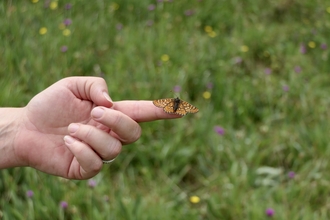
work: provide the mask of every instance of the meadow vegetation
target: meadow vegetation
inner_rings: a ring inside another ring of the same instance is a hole
[[[238,1],[214,0],[148,0],[144,1],[126,0],[107,1],[103,0],[88,1],[76,0],[66,1],[38,0],[20,1],[2,0],[0,4],[0,106],[23,107],[36,94],[61,78],[72,76],[100,76],[107,81],[110,95],[114,101],[123,100],[151,100],[178,96],[198,107],[200,112],[180,119],[142,123],[143,136],[135,143],[124,147],[122,152],[115,162],[104,167],[100,174],[90,180],[82,181],[69,180],[45,174],[30,168],[15,168],[0,171],[0,219],[240,219],[330,219],[330,124],[330,2],[323,0],[283,0],[273,1],[251,0]]]

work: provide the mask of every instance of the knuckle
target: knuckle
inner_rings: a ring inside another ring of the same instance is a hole
[[[138,123],[136,127],[135,125],[135,129],[133,129],[132,136],[132,140],[133,142],[137,141],[140,137],[142,132],[142,130],[139,124]]]
[[[119,125],[121,125],[123,118],[123,116],[117,112],[116,111],[112,112],[114,113],[112,119],[113,117],[113,126],[115,126],[115,127]]]
[[[90,172],[93,173],[98,173],[102,168],[103,164],[101,160],[95,160],[93,164],[90,164],[92,165],[88,168],[90,168]]]
[[[111,142],[109,148],[110,150],[110,154],[114,156],[114,157],[120,154],[122,147],[122,145],[120,141],[116,139],[115,138],[112,142],[112,144]]]
[[[94,132],[94,130],[91,126],[87,126],[85,129],[84,134],[83,134],[86,140],[91,140],[93,136]]]
[[[134,142],[140,138],[141,134],[141,128],[139,124],[131,118],[120,112],[116,111],[113,112],[112,121],[112,127],[114,132],[118,134],[119,134],[119,140],[126,144]]]
[[[142,106],[137,103],[139,102],[135,102],[134,105],[133,109],[135,110],[131,112],[133,113],[132,118],[137,119],[138,119],[141,114],[141,108],[140,107]]]
[[[108,160],[112,159],[121,153],[122,145],[120,141],[116,139],[112,139],[108,144],[105,149],[107,149],[99,155],[103,160]]]

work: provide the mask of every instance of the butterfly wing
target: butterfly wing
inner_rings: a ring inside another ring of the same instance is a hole
[[[187,114],[188,113],[196,113],[200,110],[198,108],[185,101],[181,100],[178,101],[180,101],[176,110],[177,111],[174,111],[174,107],[176,100],[172,98],[168,98],[166,99],[162,99],[154,100],[153,103],[154,105],[163,109],[166,113],[173,114],[177,114],[183,116]]]
[[[171,98],[165,98],[167,99],[162,99],[154,100],[153,103],[155,106],[162,108],[166,107],[166,106],[172,102],[173,102]]]
[[[173,114],[174,113],[175,115],[176,112],[174,110],[174,101],[172,100],[170,101],[169,101],[165,107],[162,109],[167,113]]]
[[[189,103],[185,101],[181,100],[180,103],[179,107],[176,112],[181,115],[186,115],[188,113],[196,113],[200,110],[198,108]]]

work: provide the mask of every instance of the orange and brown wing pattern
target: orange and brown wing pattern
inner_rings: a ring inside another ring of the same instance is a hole
[[[176,114],[175,107],[174,108],[175,102],[175,100],[173,99],[168,99],[171,100],[167,105],[163,107],[163,110],[167,113],[172,114]]]
[[[158,107],[163,108],[169,104],[169,103],[173,102],[173,99],[169,98],[165,99],[161,99],[155,100],[154,99],[153,104]]]
[[[168,99],[164,99],[154,100],[153,103],[154,105],[163,109],[166,113],[173,114],[177,114],[183,116],[187,114],[188,113],[196,113],[200,110],[198,108],[185,101],[181,100],[178,98],[166,98]]]
[[[184,115],[188,113],[196,113],[200,110],[198,108],[187,102],[182,100],[180,100],[180,103],[179,108],[175,111],[179,113],[179,112],[183,114],[181,115]]]

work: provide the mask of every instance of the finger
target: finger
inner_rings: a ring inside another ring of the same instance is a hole
[[[110,129],[111,129],[111,131],[115,133],[115,135],[122,143],[127,144],[134,142],[139,139],[139,138],[141,134],[141,128],[139,124],[131,118],[123,113],[122,112],[111,109],[101,107],[97,107],[92,110],[91,114],[94,120],[104,125]]]
[[[170,119],[181,118],[182,116],[175,114],[169,114],[164,112],[162,108],[159,108],[155,106],[152,102],[153,101],[119,101],[114,103],[113,109],[120,111],[127,115],[137,122],[144,122],[162,119]]]
[[[103,106],[110,108],[113,104],[111,99],[109,95],[108,94],[108,90],[106,82],[103,78],[97,77],[69,77],[64,79],[63,80],[69,89],[74,93],[77,98],[84,100],[88,100],[93,101],[96,105]]]
[[[70,178],[77,179],[87,179],[92,177],[99,173],[101,169],[103,164],[101,159],[100,158],[87,144],[80,141],[72,137],[67,135],[64,139],[66,145],[75,157],[75,159],[79,163],[74,163],[74,161],[73,161],[68,174]]]
[[[121,142],[117,139],[113,137],[108,133],[90,125],[80,124],[79,124],[74,123],[69,125],[68,130],[70,135],[84,142],[92,148],[99,156],[103,160],[110,160],[116,158],[121,151],[122,146]]]

